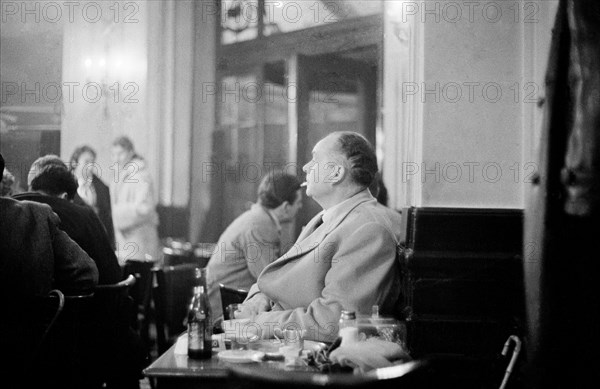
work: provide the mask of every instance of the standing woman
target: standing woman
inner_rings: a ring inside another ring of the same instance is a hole
[[[127,260],[154,261],[159,259],[158,216],[156,209],[156,202],[153,182],[144,159],[135,153],[133,143],[128,137],[122,136],[114,140],[112,146],[112,158],[116,165],[117,176],[111,182],[111,195],[114,226],[119,260],[122,264]]]
[[[84,145],[75,149],[70,159],[69,168],[76,178],[78,183],[78,189],[73,201],[77,204],[90,206],[97,214],[107,233],[112,249],[115,250],[115,237],[112,217],[110,193],[108,186],[97,176],[96,172],[102,171],[96,165],[96,151],[89,146]]]

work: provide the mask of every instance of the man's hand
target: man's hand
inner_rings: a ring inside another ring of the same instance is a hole
[[[267,296],[261,293],[258,293],[248,300],[239,306],[238,311],[235,312],[235,319],[249,319],[253,320],[255,316],[262,312],[271,311],[271,305],[270,301]]]

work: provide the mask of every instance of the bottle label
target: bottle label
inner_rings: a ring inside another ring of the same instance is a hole
[[[204,328],[204,323],[200,322],[193,322],[189,324],[188,331],[188,348],[192,350],[204,350],[204,337],[205,333]]]

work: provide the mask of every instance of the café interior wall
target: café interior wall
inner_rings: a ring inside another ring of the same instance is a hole
[[[67,160],[75,147],[84,144],[90,144],[98,153],[97,163],[101,170],[101,178],[107,183],[116,178],[110,157],[112,139],[120,135],[126,135],[131,138],[138,153],[149,161],[148,166],[155,179],[157,174],[155,139],[147,133],[148,115],[146,95],[147,91],[147,51],[146,34],[148,26],[147,9],[142,4],[139,8],[135,23],[113,23],[109,20],[92,23],[80,18],[71,23],[65,23],[63,53],[63,82],[77,83],[85,87],[78,88],[72,99],[64,98],[61,134],[61,156]],[[101,85],[102,90],[98,91],[97,85]]]
[[[159,203],[168,206],[187,207],[189,202],[190,162],[192,71],[192,42],[193,38],[192,1],[177,2],[138,2],[134,23],[117,23],[107,20],[93,24],[82,20],[65,25],[63,60],[63,80],[85,85],[91,83],[105,84],[108,89],[102,91],[102,98],[95,102],[94,88],[89,88],[85,98],[80,94],[70,101],[65,100],[62,121],[61,156],[67,160],[75,147],[88,143],[98,151],[98,163],[102,170],[102,179],[106,182],[116,178],[110,156],[112,139],[124,134],[131,138],[138,153],[146,159],[156,187]],[[104,72],[98,69],[100,59],[105,57]]]
[[[498,22],[492,22],[476,13],[474,19],[462,18],[458,23],[449,23],[442,19],[438,22],[431,18],[425,23],[424,82],[417,97],[423,100],[423,161],[418,167],[422,184],[422,206],[520,208],[524,207],[523,190],[523,179],[533,168],[525,162],[523,154],[523,111],[530,108],[523,106],[524,93],[529,91],[524,83],[531,81],[523,78],[523,21],[518,22],[510,15],[509,2],[501,3],[503,15]]]

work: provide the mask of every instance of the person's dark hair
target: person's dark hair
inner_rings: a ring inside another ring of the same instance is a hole
[[[369,141],[358,133],[347,131],[342,132],[337,132],[338,138],[339,151],[348,161],[351,177],[354,182],[362,186],[369,187],[373,181],[378,171],[377,159],[373,148]]]
[[[297,192],[300,188],[301,181],[296,176],[281,172],[271,172],[262,179],[258,189],[258,200],[260,204],[270,209],[276,208],[286,201],[290,204],[293,204],[296,199]]]
[[[76,193],[78,186],[76,179],[69,171],[65,165],[61,166],[57,164],[49,164],[37,169],[35,173],[35,177],[31,180],[30,189],[36,191],[43,191],[52,196],[57,196],[65,192],[66,192],[69,199],[73,199]]]
[[[120,136],[115,139],[112,143],[113,146],[119,146],[128,151],[132,152],[133,154],[132,159],[134,158],[139,159],[143,159],[140,155],[136,153],[134,147],[133,143],[129,137],[125,136]]]
[[[384,184],[381,174],[378,172],[375,177],[373,181],[369,187],[371,194],[376,198],[378,202],[386,206],[388,202],[388,194],[387,189]]]
[[[119,146],[128,151],[134,151],[134,147],[133,143],[129,137],[125,136],[120,136],[115,139],[112,144],[114,146]]]
[[[79,159],[82,154],[87,152],[91,154],[92,154],[93,158],[96,159],[97,155],[94,149],[87,145],[83,145],[81,146],[76,148],[72,154],[69,161],[69,165],[68,167],[70,171],[73,171],[75,168]]]
[[[62,167],[67,168],[64,162],[56,155],[52,154],[48,154],[37,159],[32,163],[30,170],[28,174],[28,186],[31,186],[32,179],[36,177],[43,168],[50,165],[57,165]]]

